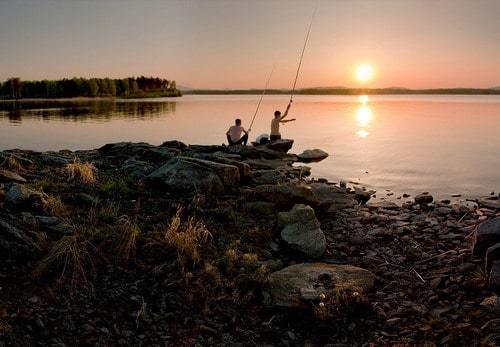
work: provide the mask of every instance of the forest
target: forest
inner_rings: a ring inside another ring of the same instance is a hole
[[[132,77],[120,79],[100,78],[78,78],[54,80],[28,81],[22,81],[19,77],[10,78],[0,84],[0,99],[6,99],[39,98],[63,98],[86,97],[159,97],[181,96],[181,92],[176,88],[176,81],[154,77],[142,77]]]

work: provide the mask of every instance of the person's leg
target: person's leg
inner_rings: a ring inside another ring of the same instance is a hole
[[[246,133],[240,140],[243,144],[244,145],[246,146],[248,141],[249,135],[248,137],[248,133]]]
[[[232,141],[232,140],[230,136],[231,135],[227,135],[227,140],[229,144],[230,145],[236,144]]]

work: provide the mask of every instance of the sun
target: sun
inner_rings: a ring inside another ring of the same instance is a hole
[[[361,82],[365,82],[369,81],[373,78],[374,74],[374,70],[372,66],[368,64],[361,64],[363,65],[359,65],[356,69],[356,76],[357,80]]]

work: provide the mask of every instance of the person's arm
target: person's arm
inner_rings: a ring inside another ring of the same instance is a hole
[[[293,119],[285,120],[280,120],[281,123],[285,123],[295,121],[296,120],[294,117]]]
[[[248,131],[246,130],[242,127],[242,129],[243,133],[248,134],[248,132],[251,130],[249,129]]]
[[[291,100],[288,105],[283,115],[280,119],[281,120],[283,120],[288,114],[289,110],[291,106],[291,104],[293,101]]]
[[[230,128],[229,128],[226,133],[226,135],[229,135],[230,133]]]

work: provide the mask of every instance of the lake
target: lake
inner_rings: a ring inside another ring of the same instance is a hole
[[[293,152],[298,153],[307,148],[320,148],[330,153],[330,158],[313,165],[313,176],[358,183],[377,191],[377,196],[392,199],[404,193],[414,194],[428,190],[440,198],[448,198],[457,193],[470,197],[500,191],[500,96],[296,96],[289,115],[297,121],[282,125],[282,137],[295,139]],[[13,102],[0,102],[0,149],[22,148],[40,151],[66,149],[92,149],[107,143],[122,141],[141,141],[158,144],[168,139],[176,139],[193,144],[220,144],[225,142],[225,133],[236,117],[242,118],[244,127],[248,127],[259,99],[259,95],[203,96],[188,95],[180,98],[128,100],[48,100]],[[288,100],[286,96],[265,96],[251,134],[251,140],[262,133],[269,133],[272,115],[275,109],[285,109]]]

